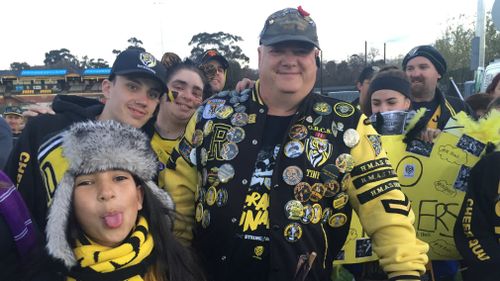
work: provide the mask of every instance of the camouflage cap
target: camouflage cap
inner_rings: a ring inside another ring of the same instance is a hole
[[[271,45],[286,41],[297,41],[306,42],[314,45],[316,47],[320,49],[315,22],[310,18],[308,13],[299,6],[297,9],[293,8],[289,8],[283,9],[272,14],[267,19],[263,29],[260,34],[260,44],[265,45]]]
[[[7,106],[4,111],[3,113],[4,117],[6,115],[17,115],[22,117],[23,115],[22,116],[23,111],[20,107],[16,106]]]

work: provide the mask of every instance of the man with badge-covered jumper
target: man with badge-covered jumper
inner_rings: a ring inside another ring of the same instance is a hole
[[[193,246],[201,253],[210,280],[329,280],[332,269],[332,262],[339,253],[348,233],[352,210],[357,211],[364,227],[373,240],[373,248],[379,257],[382,266],[392,280],[419,280],[427,262],[428,245],[416,239],[413,223],[414,217],[408,198],[400,191],[397,178],[386,170],[392,169],[381,146],[379,137],[366,118],[350,104],[311,93],[316,77],[319,46],[315,23],[303,8],[280,10],[269,16],[260,35],[259,58],[259,79],[253,88],[239,93],[226,91],[218,93],[203,104],[189,123],[184,137],[173,152],[165,172],[167,188],[184,218],[176,221],[173,228],[185,238],[194,233]],[[367,178],[378,178],[374,182]]]

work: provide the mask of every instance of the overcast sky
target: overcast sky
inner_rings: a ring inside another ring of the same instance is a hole
[[[343,60],[353,54],[364,52],[364,41],[368,41],[368,48],[374,47],[380,49],[380,60],[383,55],[383,43],[387,43],[386,58],[395,58],[406,53],[414,46],[422,44],[431,44],[442,34],[449,20],[462,14],[467,15],[465,25],[474,22],[477,9],[477,0],[278,0],[248,0],[218,0],[206,1],[178,0],[85,0],[81,1],[59,0],[3,0],[0,24],[2,29],[0,69],[9,69],[12,62],[26,62],[31,65],[42,65],[45,52],[56,49],[66,48],[80,58],[86,55],[92,58],[103,58],[111,64],[115,58],[112,49],[125,49],[128,45],[127,40],[132,37],[142,40],[146,49],[159,58],[165,51],[174,51],[182,57],[188,56],[192,47],[187,45],[192,36],[201,32],[225,32],[240,36],[244,39],[239,45],[250,59],[250,67],[257,68],[257,55],[258,37],[267,16],[279,9],[302,5],[316,23],[324,60]],[[494,0],[484,0],[486,12],[491,10]]]

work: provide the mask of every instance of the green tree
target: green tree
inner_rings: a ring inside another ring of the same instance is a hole
[[[127,40],[127,42],[131,45],[129,46],[138,47],[142,47],[143,43],[141,40],[135,37],[132,37]]]
[[[495,59],[500,59],[500,32],[496,30],[496,29],[491,18],[491,14],[488,14],[486,19],[485,42],[485,64],[487,64]]]
[[[80,62],[80,66],[82,69],[93,68],[106,68],[110,67],[108,62],[105,60],[101,58],[95,59],[93,58],[89,59],[87,55],[83,56]]]
[[[139,48],[144,49],[142,45],[143,45],[143,41],[135,37],[132,37],[127,40],[127,41],[129,44],[129,46],[125,49],[134,48]],[[112,52],[114,54],[117,56],[118,55],[123,51],[119,49],[113,49]]]
[[[32,68],[31,67],[28,63],[24,62],[14,62],[10,64],[10,69],[14,71],[18,71],[28,69]]]
[[[242,50],[237,44],[238,42],[243,41],[242,37],[222,32],[213,33],[209,33],[203,32],[204,33],[199,33],[193,36],[191,40],[188,44],[189,46],[193,46],[190,58],[195,61],[203,52],[209,49],[214,48],[218,50],[228,61],[231,60],[237,61],[241,65],[247,65],[249,62],[249,58],[244,54]]]
[[[443,83],[447,83],[449,77],[453,77],[456,82],[462,83],[473,78],[473,71],[470,70],[471,54],[471,43],[475,33],[473,29],[473,22],[467,24],[467,19],[464,15],[460,15],[458,18],[452,18],[449,22],[450,24],[443,33],[442,36],[435,41],[435,47],[441,52],[447,63],[448,70],[444,78],[446,79],[442,79]]]
[[[58,66],[74,68],[79,68],[80,63],[76,56],[73,55],[68,49],[64,48],[57,50],[52,50],[46,53],[45,54],[44,66],[51,66],[53,67]]]

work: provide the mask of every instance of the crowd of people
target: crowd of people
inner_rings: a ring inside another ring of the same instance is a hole
[[[465,101],[445,95],[437,84],[447,70],[446,60],[433,46],[425,45],[415,47],[404,57],[402,66],[366,67],[356,83],[361,96],[354,104],[313,93],[321,49],[315,22],[307,12],[299,7],[276,11],[267,18],[260,34],[258,57],[258,81],[242,80],[235,90],[224,90],[229,62],[215,49],[206,50],[196,61],[183,60],[174,53],[165,53],[159,60],[142,48],[129,48],[118,55],[101,87],[106,102],[74,96],[58,95],[49,109],[34,108],[24,116],[20,108],[8,107],[3,115],[7,122],[0,122],[0,169],[0,190],[1,280],[214,280],[332,280],[335,269],[334,262],[344,255],[344,243],[350,234],[350,221],[357,217],[371,242],[364,249],[371,248],[378,261],[343,265],[358,280],[423,280],[446,281],[461,277],[465,280],[499,280],[500,250],[500,177],[500,130],[477,152],[478,162],[468,173],[468,188],[454,228],[456,248],[464,259],[428,259],[428,251],[437,245],[419,239],[415,225],[419,218],[413,211],[411,199],[402,189],[401,180],[380,135],[403,135],[410,151],[415,146],[428,147],[450,129],[449,122],[465,113],[473,120],[500,118],[500,74],[495,78],[487,91]],[[410,129],[404,121],[414,116]]]

